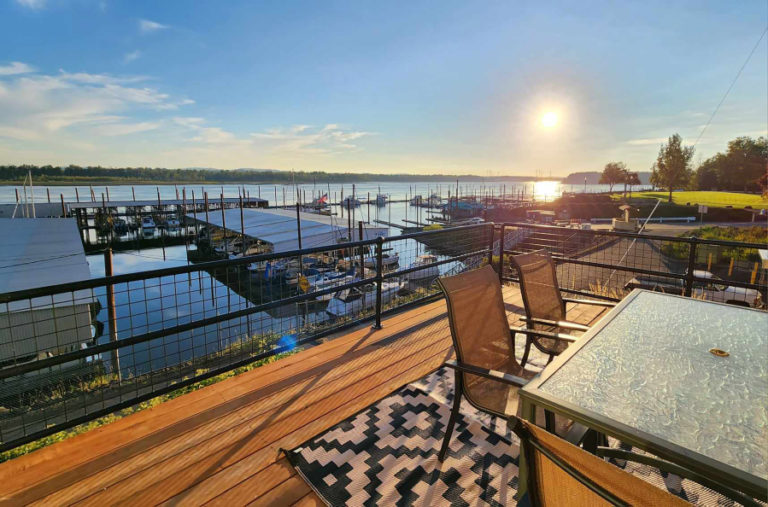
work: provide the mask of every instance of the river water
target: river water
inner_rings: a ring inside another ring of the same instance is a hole
[[[205,271],[193,274],[130,283],[116,292],[117,329],[119,339],[246,308],[254,305]],[[318,324],[328,319],[325,313],[321,312],[277,316],[259,312],[246,319],[233,320],[121,349],[121,369],[124,375],[139,375],[221,351],[246,336],[263,333],[280,335],[280,340],[291,340],[297,329],[308,324]],[[65,201],[91,201],[91,190],[98,203],[109,194],[109,200],[149,200],[174,199],[185,191],[187,199],[200,199],[207,191],[209,198],[236,197],[241,194],[267,199],[271,205],[294,204],[298,196],[306,202],[326,193],[332,202],[353,193],[352,184],[312,185],[164,185],[35,186],[34,199],[36,203],[47,202],[49,193],[52,201],[57,203],[62,195]],[[459,182],[459,195],[498,196],[503,193],[544,202],[559,197],[563,191],[584,191],[584,187],[576,188],[556,181],[500,182]],[[113,262],[115,275],[168,267],[188,265],[186,246],[169,247],[115,252]],[[446,198],[456,193],[456,183],[373,183],[355,184],[355,196],[363,200],[381,193],[396,201],[402,201],[416,195],[427,197],[434,193]],[[353,211],[354,220],[402,223],[404,219],[426,223],[427,211],[406,202],[394,202],[382,207],[363,205]],[[393,243],[392,248],[401,255],[400,266],[406,267],[420,254],[425,252],[424,246],[411,240]],[[101,254],[87,256],[92,277],[104,277],[104,260]],[[17,189],[23,200],[23,187],[0,186],[0,203],[15,203]],[[98,317],[100,321],[107,323],[106,300],[102,289],[95,294],[102,302],[102,310]],[[588,192],[608,191],[607,185],[587,185]],[[333,206],[340,225],[346,228],[347,218],[342,219],[339,207]],[[401,234],[399,228],[390,228],[389,236]],[[109,340],[107,331],[98,341]],[[31,191],[27,187],[27,200],[31,201]]]

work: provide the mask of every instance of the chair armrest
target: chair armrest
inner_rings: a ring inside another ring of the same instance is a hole
[[[583,304],[599,306],[607,307],[611,308],[616,306],[616,302],[607,301],[591,300],[583,300],[579,299],[567,298],[563,297],[562,299],[564,302],[578,304]]]
[[[442,365],[456,370],[494,380],[513,386],[522,387],[528,383],[528,380],[509,374],[498,371],[483,368],[458,362],[454,360],[449,360]]]
[[[579,331],[588,331],[589,327],[585,325],[563,320],[556,321],[545,319],[535,318],[529,319],[525,317],[521,317],[520,320],[524,322],[529,322],[537,324],[542,324],[562,328]]]
[[[518,333],[552,339],[557,340],[565,341],[571,343],[575,342],[577,339],[577,337],[565,334],[559,333],[555,333],[544,331],[535,330],[523,328],[510,327],[510,333]]]

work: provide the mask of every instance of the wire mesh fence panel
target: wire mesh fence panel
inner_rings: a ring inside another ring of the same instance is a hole
[[[521,224],[506,224],[504,228],[505,246],[503,277],[512,281],[517,277],[511,262],[512,255],[544,249],[552,255],[557,265],[558,281],[562,289],[580,293],[620,299],[634,289],[646,289],[681,295],[690,295],[697,298],[760,308],[764,307],[766,287],[766,272],[758,263],[757,244],[739,244],[683,238],[628,234]]]
[[[488,262],[492,236],[492,225],[484,224],[395,237],[385,239],[383,243],[383,269],[382,302],[383,310],[390,310],[439,296],[441,292],[436,282],[439,276],[448,276],[479,267]]]
[[[634,288],[657,290],[715,301],[764,307],[767,274],[757,260],[757,245],[514,224],[487,223],[271,254],[245,256],[229,251],[227,243],[238,239],[221,235],[216,242],[200,248],[177,247],[178,267],[126,274],[0,295],[0,447],[7,448],[95,418],[233,369],[252,366],[256,360],[291,351],[297,346],[368,320],[379,322],[382,314],[441,297],[435,279],[484,266],[488,262],[502,267],[502,279],[515,280],[511,259],[516,254],[545,249],[553,256],[562,290],[618,300]]]

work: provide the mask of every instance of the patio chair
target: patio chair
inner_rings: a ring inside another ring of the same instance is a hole
[[[518,273],[521,292],[526,314],[525,321],[527,329],[553,332],[563,334],[561,330],[583,332],[589,330],[588,326],[572,322],[566,320],[566,303],[586,304],[607,307],[615,306],[614,302],[563,298],[558,283],[554,262],[546,249],[513,256],[512,263]],[[521,361],[523,366],[527,363],[532,345],[549,356],[549,361],[562,352],[576,338],[567,334],[569,340],[554,340],[544,336],[529,334]]]
[[[518,411],[517,390],[528,382],[537,372],[524,369],[517,361],[514,354],[513,332],[547,337],[554,340],[561,339],[557,334],[519,328],[510,328],[507,319],[499,279],[493,268],[488,265],[482,268],[449,277],[439,278],[438,282],[446,297],[450,328],[457,361],[447,361],[444,365],[455,370],[455,393],[452,410],[441,449],[438,456],[440,462],[444,459],[458,414],[462,396],[478,410],[505,418],[516,415]],[[564,432],[568,429],[565,421],[556,420],[552,415],[542,412],[547,429]],[[577,440],[584,436],[577,431],[569,433],[569,438]]]
[[[525,480],[523,497],[518,499],[518,505],[549,506],[637,505],[660,506],[691,505],[683,500],[599,458],[544,430],[517,418],[511,427],[521,440],[521,454],[525,459],[527,474]]]

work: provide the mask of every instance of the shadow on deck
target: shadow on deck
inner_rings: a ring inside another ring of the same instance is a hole
[[[280,449],[290,449],[368,406],[403,385],[431,373],[453,354],[444,301],[440,301],[388,317],[379,331],[366,326],[345,333],[307,350],[175,399],[94,430],[0,465],[0,499],[15,504],[39,502],[49,505],[77,503],[106,505],[123,502],[141,506],[166,502],[199,505],[210,501],[219,504],[321,504],[319,499],[286,460]],[[520,324],[518,319],[524,312],[519,290],[511,285],[503,290],[511,326]],[[569,309],[568,319],[585,324],[593,323],[605,309],[591,306],[578,305]]]

